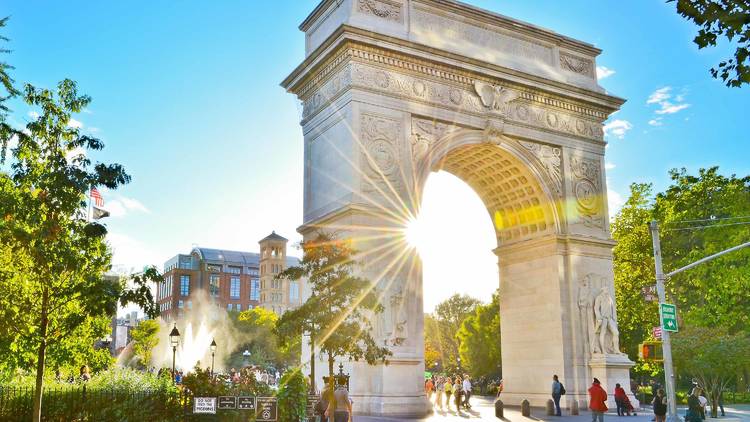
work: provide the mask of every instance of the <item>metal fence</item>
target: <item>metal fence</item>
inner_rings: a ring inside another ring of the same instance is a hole
[[[58,388],[45,388],[42,401],[42,420],[49,421],[175,421],[192,420],[191,416],[192,397],[186,393],[168,394],[161,392],[133,392],[118,390],[98,390],[87,389],[86,385],[78,386],[73,385],[68,387]],[[0,421],[30,421],[33,414],[34,387],[4,387],[0,386]]]

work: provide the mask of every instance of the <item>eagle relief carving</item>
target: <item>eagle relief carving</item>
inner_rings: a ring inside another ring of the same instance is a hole
[[[499,111],[504,114],[506,114],[508,109],[508,104],[519,97],[518,92],[509,88],[505,88],[500,86],[492,85],[488,83],[480,81],[474,81],[474,88],[482,103],[489,111]]]

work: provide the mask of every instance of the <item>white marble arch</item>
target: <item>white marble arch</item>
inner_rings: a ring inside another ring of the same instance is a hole
[[[624,102],[599,88],[593,68],[600,49],[534,26],[450,0],[323,0],[300,27],[306,34],[306,58],[281,84],[304,104],[301,123],[305,141],[304,223],[298,231],[307,239],[320,230],[331,230],[354,240],[363,274],[375,282],[387,312],[373,317],[375,338],[394,352],[387,366],[343,362],[351,375],[351,392],[357,413],[380,415],[422,415],[430,410],[423,393],[424,347],[421,261],[405,244],[403,231],[408,220],[418,213],[422,189],[430,171],[448,170],[472,187],[484,203],[496,229],[499,274],[502,354],[505,385],[504,402],[518,405],[524,398],[541,407],[549,397],[551,376],[559,375],[567,390],[563,406],[586,405],[586,390],[595,375],[610,392],[616,382],[628,386],[630,361],[612,346],[616,341],[597,342],[595,303],[597,295],[614,294],[611,248],[614,244],[609,233],[604,156],[603,121]],[[324,356],[318,355],[317,377],[324,375]]]

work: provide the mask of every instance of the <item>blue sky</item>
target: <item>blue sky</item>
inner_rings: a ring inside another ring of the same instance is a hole
[[[116,263],[129,268],[161,263],[176,253],[189,251],[192,245],[257,251],[257,241],[273,230],[295,241],[302,214],[302,135],[298,124],[301,108],[278,84],[303,58],[304,35],[296,28],[317,3],[313,0],[235,1],[44,2],[4,1],[1,15],[12,16],[5,31],[13,53],[3,58],[15,66],[15,81],[50,87],[65,77],[78,81],[80,89],[94,98],[89,110],[76,117],[85,130],[98,135],[108,147],[94,159],[122,162],[133,176],[133,182],[122,190],[104,193],[114,215],[108,222]],[[597,64],[613,72],[599,82],[610,92],[629,101],[609,121],[607,158],[611,202],[620,202],[631,182],[653,182],[658,190],[668,185],[667,170],[674,167],[698,168],[718,164],[724,173],[750,174],[750,144],[745,127],[750,105],[748,88],[731,89],[711,78],[707,70],[729,54],[728,45],[700,52],[692,42],[697,28],[677,15],[674,4],[657,1],[514,1],[470,0],[472,4],[592,43],[604,50]],[[15,101],[13,119],[20,124],[29,119],[27,107]],[[443,183],[439,176],[430,184]]]

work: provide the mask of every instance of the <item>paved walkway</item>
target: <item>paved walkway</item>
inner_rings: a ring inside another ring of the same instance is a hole
[[[458,413],[451,411],[437,412],[430,416],[419,419],[413,419],[355,416],[353,422],[452,422],[472,420],[484,420],[489,421],[498,420],[494,415],[494,399],[482,397],[472,397],[472,410],[463,410]],[[511,407],[504,410],[505,422],[538,422],[542,421],[549,422],[555,421],[564,422],[591,422],[591,414],[587,411],[582,411],[579,416],[565,415],[561,417],[546,416],[544,408],[532,408],[531,417],[522,416],[518,407]],[[750,422],[750,406],[746,405],[724,406],[728,416],[715,419],[708,418],[705,422]],[[638,412],[638,416],[620,417],[613,413],[608,413],[605,417],[605,422],[650,422],[653,416],[649,408],[642,413]],[[684,416],[684,409],[680,409],[679,413]]]

